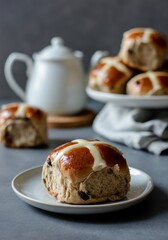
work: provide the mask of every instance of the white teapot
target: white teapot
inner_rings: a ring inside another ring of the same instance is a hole
[[[33,54],[33,62],[30,57],[25,54],[21,53],[14,53],[10,54],[6,61],[4,70],[6,79],[9,85],[18,96],[24,101],[32,105],[39,107],[48,113],[54,115],[65,115],[74,114],[80,111],[84,108],[87,99],[85,90],[86,84],[86,77],[83,69],[82,62],[83,53],[79,51],[74,52],[65,46],[61,37],[56,37],[51,40],[51,46],[46,47],[38,53]],[[26,63],[27,69],[27,74],[28,80],[26,86],[25,91],[19,86],[14,77],[12,71],[12,67],[15,61],[22,61]]]

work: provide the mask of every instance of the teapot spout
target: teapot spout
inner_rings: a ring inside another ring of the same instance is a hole
[[[100,59],[109,55],[109,52],[105,50],[106,51],[103,51],[99,50],[95,52],[91,58],[90,63],[90,68],[94,68],[100,60]]]
[[[74,53],[75,57],[82,59],[84,54],[82,53],[84,52],[79,51],[75,51]]]

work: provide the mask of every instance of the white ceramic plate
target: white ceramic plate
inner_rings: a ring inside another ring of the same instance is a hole
[[[153,182],[150,176],[146,174],[146,173],[134,168],[130,168],[131,178],[131,188],[125,199],[121,201],[104,203],[100,204],[80,205],[74,205],[70,204],[58,203],[53,197],[49,195],[44,187],[41,178],[42,165],[34,168],[27,170],[17,175],[12,181],[12,187],[17,196],[24,201],[29,204],[35,207],[49,211],[58,213],[71,214],[84,214],[103,213],[107,212],[114,211],[126,208],[136,204],[146,198],[153,188]]]
[[[168,108],[168,96],[164,95],[165,96],[130,96],[122,94],[118,94],[106,93],[94,90],[89,87],[86,88],[87,95],[93,99],[98,101],[101,102],[109,102],[125,107],[152,108]]]

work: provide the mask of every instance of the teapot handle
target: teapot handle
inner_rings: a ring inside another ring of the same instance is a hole
[[[25,54],[21,53],[13,53],[11,54],[10,54],[5,63],[4,69],[4,73],[7,81],[12,90],[24,101],[26,100],[25,93],[24,91],[19,85],[15,79],[12,72],[12,68],[15,61],[23,61],[26,65],[27,69],[26,71],[26,75],[29,76],[32,69],[33,63],[31,58]]]

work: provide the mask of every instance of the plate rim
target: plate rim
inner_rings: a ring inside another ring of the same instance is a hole
[[[81,209],[79,210],[100,209],[100,208],[109,209],[113,206],[117,207],[122,206],[122,207],[118,209],[114,209],[111,211],[114,211],[129,207],[134,205],[140,202],[148,196],[152,191],[154,187],[154,183],[153,180],[150,175],[149,175],[145,172],[139,169],[132,167],[128,166],[130,170],[138,171],[143,174],[148,178],[148,184],[145,188],[141,194],[133,198],[125,200],[122,200],[114,202],[102,203],[82,205],[80,204],[72,204],[62,203],[56,202],[56,204],[46,203],[37,199],[27,196],[17,189],[15,183],[17,179],[18,178],[27,173],[33,171],[38,171],[43,168],[41,167],[44,165],[37,165],[39,166],[32,167],[24,170],[19,173],[13,178],[11,182],[11,186],[16,195],[25,202],[35,207],[46,210],[48,211],[62,213],[59,211],[54,211],[43,208],[39,206],[36,206],[36,204],[39,204],[43,206],[48,206],[53,208],[53,207],[61,209]],[[81,215],[85,212],[80,212]],[[29,203],[31,202],[35,204],[33,204]],[[102,211],[100,212],[104,212],[106,211]],[[69,213],[72,214],[72,212]]]
[[[98,91],[87,86],[86,89],[86,91],[87,95],[93,99],[94,99],[101,102],[113,102],[114,100],[115,104],[117,101],[123,101],[123,102],[123,106],[128,105],[128,106],[130,105],[125,103],[126,100],[131,102],[131,104],[134,100],[140,103],[146,102],[147,101],[149,103],[153,103],[153,101],[156,101],[163,104],[163,106],[164,108],[167,100],[167,109],[168,107],[168,95],[150,96],[132,96],[124,94],[119,94],[109,93]],[[156,104],[152,104],[152,107],[156,108],[158,107],[154,105]],[[162,106],[158,106],[161,107],[163,107]],[[118,104],[121,105],[122,105],[122,104]],[[149,107],[151,107],[150,105]],[[105,100],[102,100],[103,99]]]

